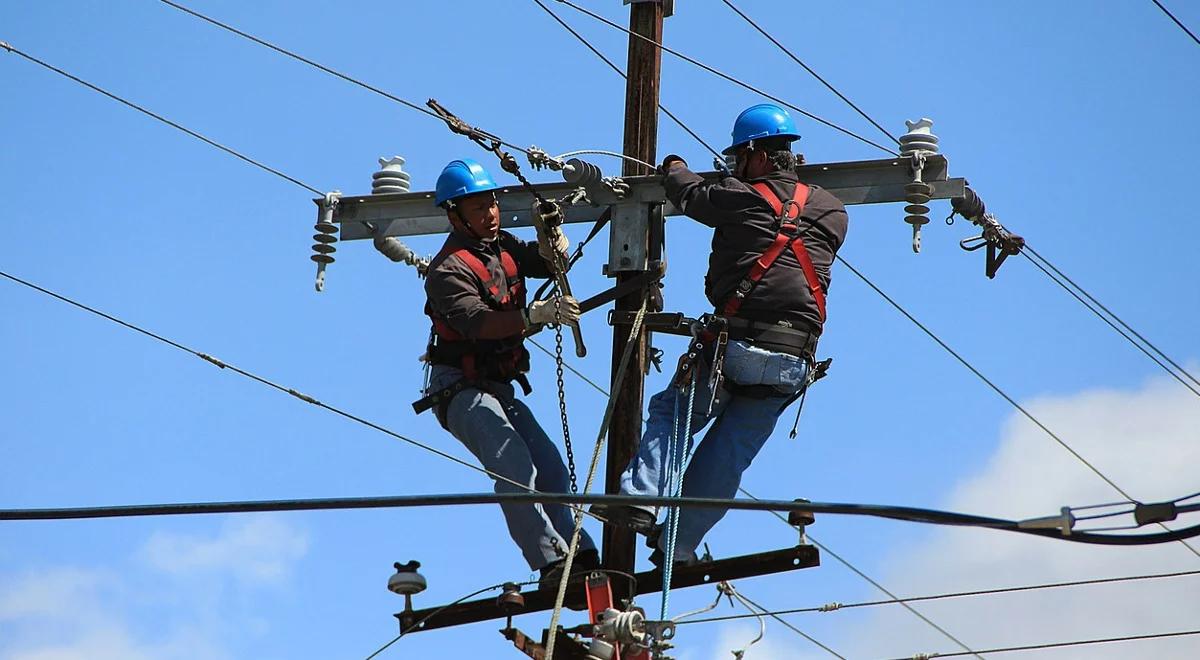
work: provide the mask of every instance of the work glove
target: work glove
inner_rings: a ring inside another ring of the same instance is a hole
[[[526,320],[528,325],[543,324],[550,324],[560,322],[569,325],[577,325],[581,313],[578,301],[573,296],[561,296],[556,318],[555,298],[535,301],[531,303],[525,311]]]
[[[548,263],[553,263],[555,253],[563,257],[565,261],[569,247],[569,241],[563,232],[558,228],[551,228],[547,230],[548,236],[543,237],[539,242],[538,247],[539,255]]]
[[[664,174],[668,174],[673,166],[674,163],[679,163],[686,166],[686,161],[676,154],[668,154],[663,160],[659,168],[660,173]]]

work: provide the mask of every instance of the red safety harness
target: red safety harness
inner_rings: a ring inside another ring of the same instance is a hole
[[[525,350],[520,343],[510,350],[494,355],[481,356],[468,348],[467,344],[475,342],[460,333],[434,312],[427,301],[425,312],[431,319],[440,346],[452,345],[461,356],[460,366],[467,381],[478,381],[487,374],[480,374],[480,358],[496,360],[495,366],[500,369],[502,377],[514,378],[520,375],[519,365],[525,357]],[[493,276],[480,258],[465,247],[448,252],[444,258],[457,258],[465,264],[485,286],[491,297],[492,306],[501,311],[517,309],[524,285],[515,260],[509,252],[502,249],[500,255],[503,271],[503,279],[508,281],[506,289],[500,275]]]
[[[811,258],[799,233],[798,220],[808,199],[809,187],[801,183],[797,184],[792,198],[784,205],[765,182],[750,184],[768,203],[776,214],[779,224],[778,232],[771,246],[760,255],[744,278],[740,281],[734,294],[726,302],[721,313],[727,317],[735,316],[743,303],[765,274],[789,245],[798,260],[816,303],[822,322],[826,317],[825,295]]]

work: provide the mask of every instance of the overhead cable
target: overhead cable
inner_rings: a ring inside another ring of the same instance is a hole
[[[1021,254],[1048,277],[1070,294],[1086,308],[1111,327],[1134,346],[1140,350],[1165,371],[1194,393],[1200,396],[1200,380],[1147,339],[1039,253],[1026,242]],[[1163,361],[1170,364],[1176,371],[1168,367]],[[1180,374],[1190,380],[1190,385]],[[1134,341],[1133,337],[1137,338],[1142,344]]]
[[[901,600],[891,591],[836,552],[820,542],[812,535],[806,531],[805,535],[808,541],[820,549],[822,553],[827,554],[874,587],[899,603],[905,609],[945,637],[973,655],[982,659],[971,647],[908,603]],[[773,516],[779,520],[790,529],[795,529],[788,521],[786,517],[778,512],[771,512]],[[748,492],[744,487],[739,487],[739,492],[753,500],[761,499]]]
[[[481,467],[337,407],[318,400],[308,395],[274,382],[251,372],[126,321],[0,270],[0,276],[136,332],[204,360],[222,369],[226,369],[254,381],[313,405],[459,464],[498,480],[508,483],[535,495],[538,491],[505,476]],[[191,512],[199,513],[205,506],[200,506]],[[136,515],[156,515],[152,513],[141,513]],[[270,510],[272,509],[250,509],[241,510]]]
[[[0,46],[6,50],[91,89],[178,130],[254,166],[303,188],[317,195],[323,195],[324,192],[276,169],[262,163],[177,123],[142,106],[117,95],[46,62],[4,42],[0,42]]]
[[[652,44],[664,51],[752,92],[792,109],[809,118],[888,153],[892,155],[898,155],[896,151],[818,116],[761,89],[703,63],[691,57],[649,38],[632,31],[616,23],[569,0],[556,0],[556,1],[624,33]]]
[[[764,614],[782,615],[806,613],[828,613],[842,610],[958,598],[1023,592],[1072,587],[1119,583],[1196,576],[1200,575],[1200,570],[1080,580],[1027,585],[979,590],[963,591],[921,596],[849,603],[832,602],[817,606],[776,610]],[[745,615],[728,615],[689,620],[680,623],[707,623],[749,618]]]
[[[836,259],[848,268],[860,279],[964,366],[1018,411],[1059,444],[1078,460],[1124,497],[1132,501],[1133,497],[1067,443],[1012,397],[981,372],[863,274],[846,261],[842,256],[836,255]],[[1194,554],[1200,558],[1200,551],[1181,538],[1180,542]],[[1166,530],[1171,530],[1161,523],[1158,524]]]
[[[1188,28],[1163,5],[1157,0],[1152,0],[1157,7],[1173,21],[1173,22],[1199,45],[1200,45],[1200,38]]]
[[[1110,643],[1159,639],[1196,635],[1200,635],[1200,630],[1188,630],[1186,631],[1170,632],[1095,639],[1082,640],[997,648],[981,650],[980,653],[996,654],[1000,653],[1060,648]],[[920,654],[916,656],[907,656],[892,658],[888,660],[914,660],[918,658],[930,659],[934,658],[957,657],[968,654],[959,652]]]
[[[270,42],[253,35],[170,0],[159,0],[164,4],[244,38],[271,49],[281,54],[360,87],[404,106],[440,120],[437,114],[417,103],[404,99],[365,82],[331,68]],[[523,153],[528,153],[528,149],[506,142],[501,143]]]
[[[865,516],[928,524],[989,529],[1027,534],[1071,542],[1102,545],[1150,545],[1200,536],[1200,524],[1167,532],[1133,535],[1098,534],[1090,531],[1055,528],[1044,525],[1045,519],[1015,520],[907,506],[714,498],[552,493],[536,491],[523,486],[529,492],[511,493],[468,493],[365,497],[269,500],[28,509],[0,509],[0,520],[48,520],[227,513],[384,508],[403,508],[489,504],[558,504],[577,507],[593,504],[653,507],[708,508],[760,511],[803,511],[820,514]],[[1200,503],[1173,506],[1176,513],[1200,512]],[[399,436],[403,439],[419,446],[423,445]],[[458,462],[455,457],[442,455]]]
[[[736,13],[764,37],[775,45],[790,58],[837,96],[887,137],[898,144],[898,139],[894,136],[820,75],[751,18],[737,7],[729,0],[722,0],[726,6]]]
[[[544,4],[542,0],[532,0],[559,24],[604,62],[613,70],[625,80],[628,75],[572,27]],[[719,160],[723,156],[660,102],[657,107],[682,129],[712,153]]]

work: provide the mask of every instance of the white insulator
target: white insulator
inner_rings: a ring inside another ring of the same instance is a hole
[[[408,596],[417,594],[425,590],[427,586],[426,579],[417,571],[421,564],[416,561],[411,561],[406,564],[395,563],[396,573],[392,575],[388,582],[388,589],[396,594]]]
[[[382,169],[372,174],[372,194],[406,193],[410,191],[411,176],[401,168],[406,160],[400,156],[394,156],[389,159],[381,158],[377,159]]]
[[[923,118],[914,122],[909,120],[905,122],[908,132],[899,138],[901,153],[905,155],[919,151],[938,153],[938,137],[931,132],[933,121],[927,118]]]

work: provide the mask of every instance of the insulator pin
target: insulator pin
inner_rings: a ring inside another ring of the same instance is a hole
[[[377,159],[382,169],[372,174],[372,195],[384,194],[405,193],[410,192],[411,176],[401,168],[406,160],[400,156],[394,156],[389,159],[381,158]]]
[[[905,222],[912,226],[912,250],[919,254],[921,245],[921,227],[929,222],[928,214],[930,210],[926,204],[932,199],[933,187],[922,180],[923,168],[927,157],[938,153],[938,137],[931,132],[932,121],[925,117],[915,122],[906,121],[907,133],[899,138],[901,155],[910,159],[910,165],[914,177],[913,181],[905,186],[905,200],[908,204],[905,208]]]

